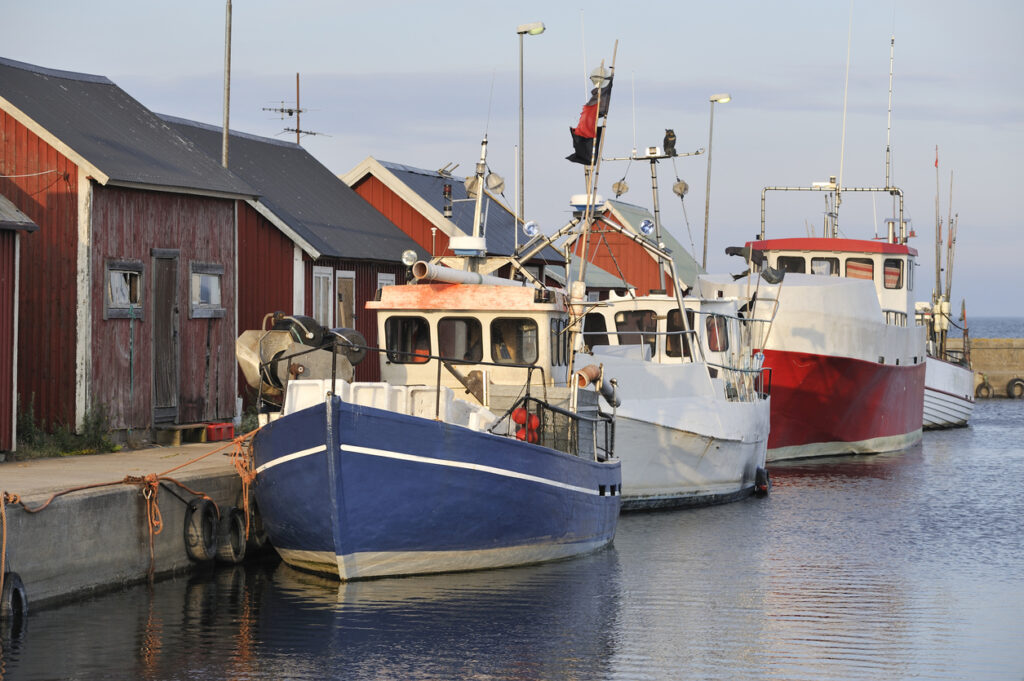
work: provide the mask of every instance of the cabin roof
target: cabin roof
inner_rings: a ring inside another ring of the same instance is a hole
[[[864,239],[849,239],[817,237],[770,239],[747,242],[747,246],[757,250],[768,251],[806,251],[855,254],[860,253],[903,255],[918,256],[917,250],[904,244],[894,244],[887,241],[879,241]]]
[[[412,249],[422,258],[428,256],[413,240],[297,143],[230,131],[228,156],[230,169],[259,191],[259,197],[251,202],[261,214],[265,215],[314,258],[322,256],[392,262],[400,262],[403,251]],[[165,121],[207,155],[220,158],[223,139],[221,128],[171,116],[161,116]]]
[[[460,311],[493,313],[492,314],[563,311],[564,296],[555,295],[552,302],[536,302],[537,289],[531,286],[509,286],[485,284],[468,284],[433,282],[428,283],[421,282],[414,285],[387,286],[381,289],[380,301],[367,301],[366,309],[383,310],[407,310],[412,313],[441,311],[456,314]]]
[[[20,122],[85,170],[86,174],[102,184],[236,198],[255,196],[255,190],[206,154],[200,153],[156,115],[105,77],[51,69],[0,58],[0,97],[7,102],[2,106]]]
[[[21,211],[8,199],[4,195],[0,194],[0,230],[36,231],[39,227],[26,214]]]

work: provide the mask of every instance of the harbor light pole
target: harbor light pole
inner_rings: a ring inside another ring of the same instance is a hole
[[[516,246],[518,247],[518,236],[519,222],[525,222],[524,196],[525,192],[524,181],[524,110],[523,61],[523,41],[525,35],[539,35],[545,31],[545,25],[541,22],[533,22],[517,26],[517,32],[519,39],[519,138],[518,157],[517,208],[518,214],[515,226],[515,234]]]
[[[706,192],[705,219],[702,266],[706,271],[707,246],[708,236],[709,214],[711,174],[713,123],[714,107],[716,103],[727,103],[732,99],[728,93],[714,94],[710,98],[710,108],[709,139],[707,153],[707,169]]]

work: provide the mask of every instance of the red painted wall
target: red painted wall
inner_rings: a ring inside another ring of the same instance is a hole
[[[76,318],[77,198],[78,171],[76,166],[5,112],[0,111],[0,191],[39,226],[39,230],[21,241],[19,321],[18,388],[21,410],[33,409],[37,422],[51,427],[57,424],[74,424],[74,394]]]
[[[425,251],[434,255],[443,254],[450,255],[447,236],[439,230],[433,236],[431,232],[432,223],[375,177],[367,176],[355,184],[352,188],[418,244]]]
[[[635,286],[639,295],[649,294],[652,289],[666,288],[668,294],[673,292],[670,279],[666,274],[662,283],[657,262],[648,254],[646,250],[632,239],[601,225],[597,224],[590,234],[587,245],[587,260],[614,276],[624,275],[627,282]],[[582,247],[582,238],[575,243],[574,252],[579,257]],[[609,215],[608,219],[615,219]]]
[[[235,415],[234,204],[232,200],[109,187],[95,187],[93,195],[92,296],[92,403],[107,405],[113,428],[143,428],[152,424],[153,366],[166,358],[153,357],[153,260],[151,249],[178,249],[177,283],[179,336],[178,423],[230,420]],[[144,316],[143,320],[104,319],[105,269],[108,260],[140,260],[143,265],[143,294]],[[220,300],[225,312],[223,318],[190,318],[190,264],[194,262],[223,265]]]

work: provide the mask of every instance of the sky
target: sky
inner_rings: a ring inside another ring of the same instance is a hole
[[[505,177],[507,202],[515,206],[518,144],[520,24],[542,20],[547,31],[523,39],[525,216],[550,234],[570,220],[569,196],[585,192],[582,167],[564,159],[572,150],[569,132],[589,94],[588,73],[603,62],[616,69],[603,156],[628,158],[634,149],[661,144],[666,128],[675,130],[678,152],[706,152],[656,164],[661,222],[700,261],[704,229],[712,94],[729,93],[733,101],[714,105],[707,270],[740,272],[743,264],[723,252],[758,235],[763,187],[806,186],[837,176],[845,187],[885,187],[888,140],[891,182],[902,189],[919,259],[915,296],[926,301],[934,288],[936,203],[945,233],[951,212],[957,225],[952,298],[954,310],[966,299],[968,316],[1024,316],[1024,225],[1013,198],[1023,185],[1018,158],[1024,150],[1024,4],[1014,0],[781,1],[582,3],[520,1],[513,3],[270,0],[235,0],[232,4],[230,125],[233,130],[294,141],[295,120],[266,109],[294,107],[299,73],[302,130],[301,144],[331,171],[343,175],[367,156],[431,170],[457,163],[456,175],[471,174],[486,134],[489,169]],[[226,1],[192,0],[164,3],[112,0],[35,2],[4,0],[0,56],[51,68],[106,76],[151,110],[220,126],[223,122]],[[820,235],[825,207],[822,193],[772,191],[764,202],[767,237]],[[846,193],[838,217],[842,237],[867,238],[884,233],[892,202],[880,194]],[[624,179],[631,188],[620,200],[653,208],[650,162],[608,161],[600,169],[598,192],[611,199],[613,182]],[[690,185],[682,201],[670,189],[678,178]],[[890,116],[890,40],[895,39]]]

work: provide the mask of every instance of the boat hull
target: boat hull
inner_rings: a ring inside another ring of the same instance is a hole
[[[618,461],[596,462],[539,446],[443,422],[334,400],[295,412],[266,425],[254,438],[253,449],[257,472],[256,496],[268,535],[283,559],[295,567],[335,575],[343,580],[504,567],[560,559],[601,548],[613,540],[620,508],[621,470]]]
[[[929,356],[926,360],[926,371],[923,413],[924,429],[941,429],[967,426],[974,407],[974,373],[969,368]]]
[[[758,468],[765,467],[769,412],[769,402],[751,403],[725,403],[718,406],[725,410],[743,410],[748,416],[740,423],[748,425],[746,432],[737,432],[731,437],[712,436],[695,428],[691,430],[618,414],[616,424],[616,443],[623,460],[622,511],[704,506],[738,500],[753,493]]]
[[[914,444],[921,439],[925,370],[925,363],[906,365],[884,364],[844,357],[778,350],[765,350],[765,365],[772,371],[771,428],[768,443],[768,461],[851,453],[873,453],[898,450]]]

